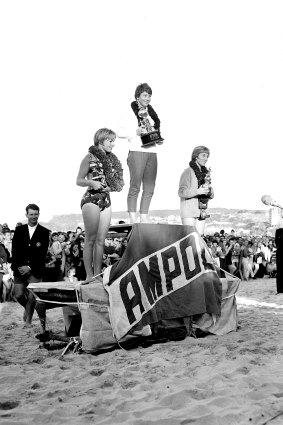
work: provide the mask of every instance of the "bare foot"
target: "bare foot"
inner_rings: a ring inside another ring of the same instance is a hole
[[[95,277],[95,281],[98,282],[103,283],[103,277],[100,275]]]
[[[95,278],[94,276],[90,277],[86,277],[86,280],[79,283],[82,285],[84,285],[92,282],[96,279]]]

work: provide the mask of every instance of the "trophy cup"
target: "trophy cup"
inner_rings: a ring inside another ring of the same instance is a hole
[[[146,109],[142,107],[138,110],[138,115],[141,119],[140,125],[142,129],[142,134],[140,135],[142,142],[142,147],[146,148],[147,147],[152,146],[156,144],[162,144],[164,139],[162,138],[159,130],[156,130],[152,127],[148,118],[148,113]]]
[[[205,219],[210,217],[210,216],[206,211],[209,199],[213,199],[213,191],[211,187],[211,168],[209,168],[207,173],[205,177],[204,178],[204,182],[201,186],[202,188],[206,188],[210,189],[210,192],[206,195],[201,195],[199,198],[200,220],[205,220]]]

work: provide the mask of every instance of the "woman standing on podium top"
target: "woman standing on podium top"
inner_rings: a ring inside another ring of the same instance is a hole
[[[149,208],[154,191],[157,173],[157,145],[162,143],[163,139],[159,138],[154,139],[149,143],[144,143],[141,138],[147,134],[156,135],[160,128],[160,121],[156,113],[150,104],[152,93],[152,89],[146,82],[137,86],[135,93],[135,100],[128,107],[127,111],[124,115],[120,124],[117,134],[119,138],[127,138],[130,144],[127,162],[130,174],[130,186],[127,199],[127,208],[131,224],[137,221],[137,201],[141,186],[143,191],[140,202],[140,222],[148,222],[148,214]]]
[[[208,160],[210,153],[209,149],[204,146],[198,146],[193,150],[189,167],[183,171],[180,179],[178,195],[181,198],[180,203],[180,208],[182,224],[187,225],[195,226],[200,235],[204,235],[205,219],[209,217],[209,216],[206,212],[208,200],[214,198],[214,192],[211,186],[211,181],[210,170],[205,167]]]

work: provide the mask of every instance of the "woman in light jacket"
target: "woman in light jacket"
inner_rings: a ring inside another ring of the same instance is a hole
[[[205,166],[208,160],[210,153],[209,149],[204,146],[199,146],[194,148],[189,166],[183,172],[180,179],[178,194],[180,198],[180,209],[182,224],[187,225],[195,226],[200,235],[204,234],[205,219],[209,217],[206,211],[208,200],[213,198],[214,194],[210,181],[210,171]]]

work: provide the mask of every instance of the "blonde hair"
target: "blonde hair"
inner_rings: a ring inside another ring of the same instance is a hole
[[[104,140],[109,139],[115,140],[116,136],[116,133],[112,130],[107,128],[102,128],[98,130],[97,130],[95,134],[93,139],[94,141],[94,145],[97,146],[100,144],[103,144]]]
[[[191,159],[193,160],[197,160],[196,159],[200,153],[208,153],[206,154],[210,155],[210,152],[208,148],[204,146],[200,145],[202,146],[199,146],[195,147],[192,153]]]

